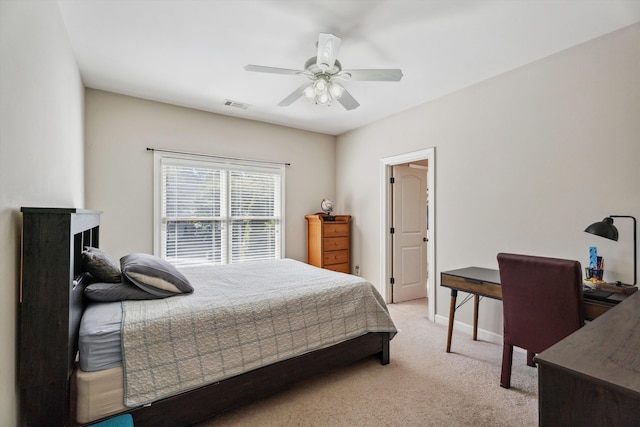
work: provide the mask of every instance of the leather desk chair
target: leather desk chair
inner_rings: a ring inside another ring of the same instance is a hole
[[[504,320],[502,367],[500,385],[505,388],[510,388],[513,347],[516,346],[527,350],[527,365],[534,366],[533,357],[577,330],[584,325],[584,317],[582,305],[582,276],[580,263],[576,261],[524,255],[501,253],[497,255],[502,292]]]

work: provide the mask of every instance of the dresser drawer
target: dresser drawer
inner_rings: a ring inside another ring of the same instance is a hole
[[[349,274],[349,264],[347,263],[340,263],[342,264],[337,264],[327,265],[323,268],[330,270]]]
[[[349,250],[341,250],[337,251],[329,251],[324,253],[323,257],[324,265],[327,266],[331,264],[348,263],[349,261]]]
[[[349,223],[333,224],[325,222],[323,229],[323,237],[327,238],[328,237],[349,237]]]
[[[345,250],[349,249],[349,237],[334,237],[330,238],[324,238],[323,243],[324,251],[328,251]]]

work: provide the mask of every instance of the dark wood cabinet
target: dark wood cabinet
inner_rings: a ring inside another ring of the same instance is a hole
[[[75,209],[35,208],[23,208],[21,280],[19,298],[19,354],[20,426],[63,426],[69,424],[69,384],[77,353],[77,334],[82,310],[72,310],[82,298],[83,286],[78,284],[79,275],[82,271],[80,254],[84,246],[98,246],[99,230],[99,212]],[[59,352],[66,347],[68,352]]]
[[[351,216],[347,215],[342,215],[330,216],[323,214],[315,214],[305,216],[307,227],[306,231],[307,247],[307,263],[318,267],[346,273],[350,273],[350,228]]]

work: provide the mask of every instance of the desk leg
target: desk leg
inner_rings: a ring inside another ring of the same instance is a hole
[[[480,297],[478,295],[474,295],[474,314],[473,335],[473,340],[477,342],[478,317],[479,307],[479,301]]]
[[[456,308],[457,290],[451,289],[450,309],[449,314],[448,334],[446,352],[449,353],[451,348],[452,335],[453,331],[454,319]]]

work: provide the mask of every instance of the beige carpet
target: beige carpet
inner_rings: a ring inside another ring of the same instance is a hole
[[[428,321],[426,299],[388,306],[399,332],[391,342],[391,363],[384,367],[374,357],[301,383],[286,391],[245,406],[198,426],[203,427],[218,426],[537,426],[537,369],[526,366],[525,353],[515,351],[512,378],[512,389],[506,390],[499,386],[502,346],[480,341],[474,342],[469,335],[456,331],[453,338],[452,353],[446,354],[446,328]]]

